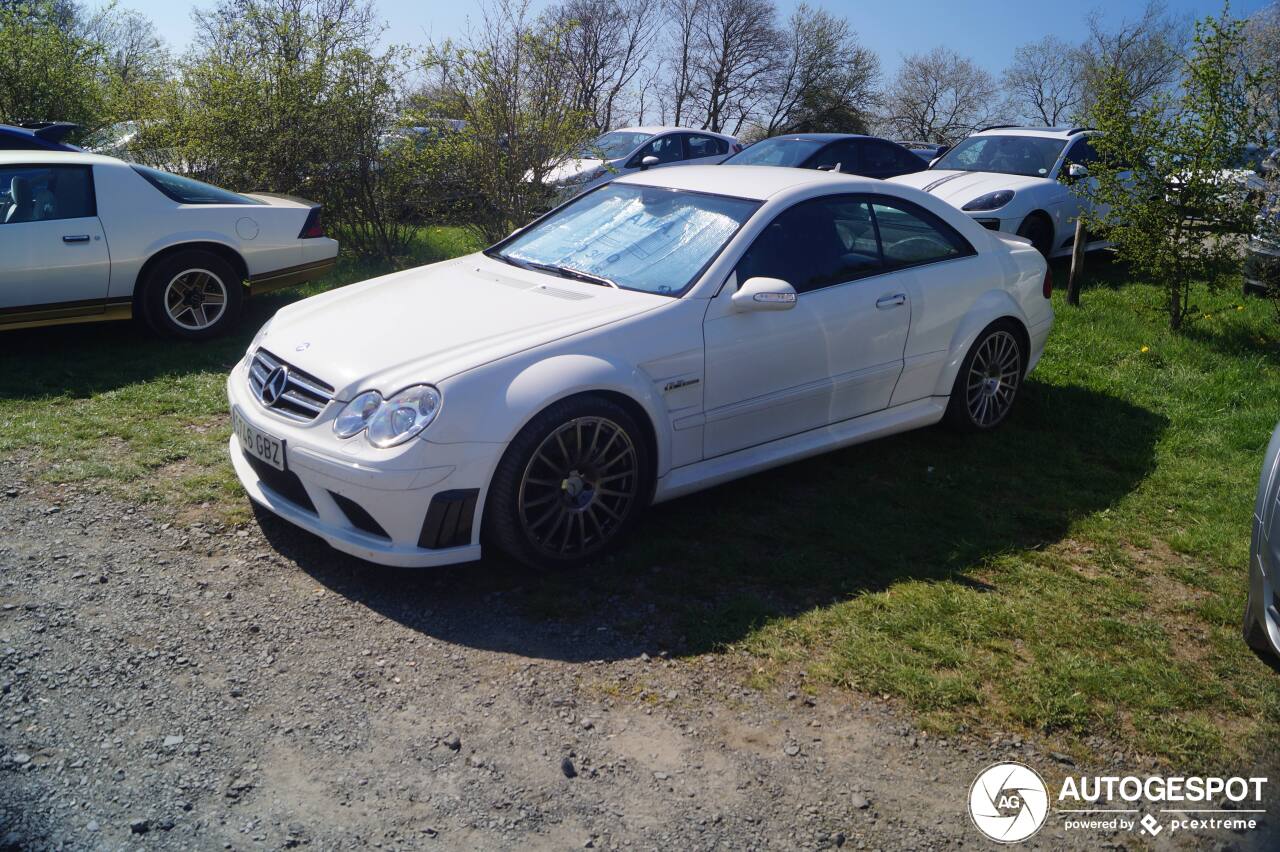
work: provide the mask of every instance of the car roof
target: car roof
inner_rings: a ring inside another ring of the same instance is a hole
[[[844,191],[883,192],[886,186],[897,186],[873,179],[818,170],[771,166],[743,166],[731,165],[693,165],[636,172],[618,178],[613,182],[686,190],[763,201],[777,194],[797,187],[823,183],[840,182]]]
[[[827,142],[849,139],[877,139],[881,137],[875,137],[864,134],[840,133],[825,132],[827,133],[797,133],[783,134],[760,141],[783,140]]]
[[[620,127],[600,134],[615,132],[647,133],[655,135],[661,133],[676,131],[704,134],[726,138],[735,138],[728,134],[680,126],[637,126],[633,127]]]
[[[95,165],[118,164],[123,162],[116,158],[79,151],[59,150],[15,150],[13,151],[0,151],[0,166],[13,164],[64,165]]]
[[[69,151],[77,151],[76,147],[58,139],[45,138],[38,133],[36,127],[24,127],[4,124],[0,124],[0,135],[22,138],[26,142],[38,147],[29,150]]]
[[[1044,138],[1065,139],[1091,131],[1091,128],[1077,127],[1044,127],[1004,125],[981,129],[973,134],[974,136],[985,135],[1035,136]]]

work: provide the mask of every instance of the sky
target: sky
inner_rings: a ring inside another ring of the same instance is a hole
[[[940,45],[948,46],[997,74],[1007,65],[1017,47],[1052,33],[1073,44],[1086,34],[1085,18],[1090,9],[1100,9],[1107,21],[1115,23],[1140,17],[1146,0],[1107,0],[1072,2],[970,3],[942,0],[808,0],[811,4],[848,18],[865,45],[879,52],[886,75],[894,73],[903,55],[929,50]],[[477,16],[479,3],[455,0],[374,0],[377,10],[390,27],[385,37],[388,42],[413,44],[460,35]],[[120,0],[119,6],[133,8],[150,17],[167,43],[178,52],[186,47],[192,35],[191,10],[213,5],[215,0],[192,4],[161,0]],[[1171,13],[1200,17],[1221,12],[1222,0],[1165,0]],[[1246,16],[1267,5],[1267,0],[1236,0],[1230,5],[1234,15]],[[781,14],[787,16],[800,0],[777,0]],[[533,0],[534,9],[547,5],[547,0]]]

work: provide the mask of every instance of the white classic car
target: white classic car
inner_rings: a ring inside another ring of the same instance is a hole
[[[124,319],[140,314],[155,331],[178,338],[205,339],[228,329],[235,321],[245,296],[298,283],[323,275],[334,263],[339,244],[324,236],[318,204],[280,196],[238,194],[184,177],[98,155],[70,152],[16,150],[0,152],[0,330],[54,324]]]
[[[842,174],[775,167],[693,166],[626,176],[576,198],[483,252],[354,284],[286,307],[263,327],[227,381],[233,426],[229,456],[251,499],[346,552],[384,564],[430,566],[479,559],[483,542],[533,565],[574,565],[593,559],[617,543],[645,507],[810,455],[944,420],[964,430],[989,431],[1007,418],[1022,381],[1039,359],[1053,320],[1045,259],[1025,240],[989,232],[957,210],[920,190]]]

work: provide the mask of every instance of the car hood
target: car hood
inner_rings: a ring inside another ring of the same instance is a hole
[[[546,184],[553,185],[580,181],[605,166],[605,161],[593,158],[571,159],[562,163],[550,171],[543,179]]]
[[[889,181],[924,190],[957,207],[961,207],[985,194],[1001,190],[1020,190],[1049,183],[1048,178],[988,172],[974,172],[930,169],[925,171],[888,178]]]
[[[334,290],[285,307],[278,312],[257,343],[282,360],[334,387],[338,399],[348,400],[361,391],[375,389],[386,395],[416,383],[438,382],[476,366],[669,304],[669,297],[603,287],[520,270],[478,254],[408,270]]]

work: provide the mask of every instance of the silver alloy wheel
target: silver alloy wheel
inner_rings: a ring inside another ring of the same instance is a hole
[[[205,269],[189,269],[175,275],[166,286],[163,296],[164,305],[169,318],[179,327],[194,331],[206,329],[220,320],[227,309],[228,294],[224,282],[214,273]]]
[[[581,556],[599,550],[619,531],[637,497],[640,479],[638,454],[629,434],[614,421],[599,416],[578,417],[559,426],[540,444],[524,470],[517,497],[519,519],[527,538],[546,554],[560,558]]]
[[[1017,340],[1007,331],[1000,330],[988,335],[980,344],[971,362],[966,384],[966,399],[968,414],[975,425],[986,428],[996,425],[1007,415],[1013,403],[1021,376],[1021,354]]]

